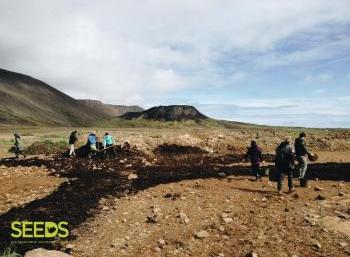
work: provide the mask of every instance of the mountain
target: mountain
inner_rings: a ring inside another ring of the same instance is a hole
[[[128,112],[121,116],[121,118],[129,120],[134,119],[144,119],[148,120],[167,121],[184,121],[193,120],[197,121],[201,120],[208,119],[208,117],[199,112],[195,107],[186,105],[172,105],[168,106],[161,106],[153,107],[147,110],[140,112]]]
[[[98,111],[99,112],[106,114],[105,115],[114,117],[116,116],[120,116],[128,112],[140,112],[144,110],[144,109],[138,106],[132,106],[118,105],[106,104],[102,102],[97,100],[82,99],[78,101],[91,108],[92,108]]]
[[[82,103],[39,80],[26,75],[0,69],[0,124],[40,125],[61,126],[81,126],[93,124],[97,120],[108,118],[107,114],[88,107]]]

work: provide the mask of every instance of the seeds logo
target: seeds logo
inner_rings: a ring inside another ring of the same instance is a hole
[[[69,233],[67,226],[69,222],[63,221],[57,223],[50,221],[13,221],[11,224],[12,234],[11,232],[11,237],[16,239],[21,238],[33,238],[40,239],[38,238],[49,239],[58,237],[60,238],[64,238],[68,237]]]

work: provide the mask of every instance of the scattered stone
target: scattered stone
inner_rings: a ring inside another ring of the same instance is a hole
[[[316,226],[317,224],[314,220],[308,217],[305,217],[304,220],[310,224],[312,226]]]
[[[111,247],[126,248],[128,245],[128,243],[126,239],[124,238],[117,238],[113,239],[113,240],[111,244]]]
[[[344,242],[340,242],[339,244],[341,247],[345,247],[348,246],[348,243]]]
[[[128,180],[131,180],[138,179],[138,175],[133,173],[132,173],[128,175]]]
[[[27,253],[23,256],[26,257],[71,257],[71,255],[58,251],[53,251],[55,250],[50,251],[42,248],[39,248],[26,252]]]
[[[208,237],[209,235],[210,234],[206,231],[202,230],[201,231],[195,232],[194,237],[195,235],[195,238],[199,239],[203,239]]]
[[[221,177],[222,177],[222,178],[227,176],[226,173],[222,172],[221,172],[217,174],[219,175],[217,176]]]
[[[166,244],[164,239],[159,239],[158,242],[160,248],[164,248],[165,244]]]
[[[320,186],[315,186],[314,191],[323,191],[323,188],[319,187]]]
[[[181,211],[177,216],[179,219],[180,223],[184,224],[188,224],[189,223],[189,219],[187,215],[185,215],[187,214]]]
[[[314,239],[312,240],[312,244],[315,248],[320,249],[322,248],[322,246],[320,242],[318,240]]]
[[[164,198],[169,198],[173,200],[175,200],[181,197],[181,194],[177,193],[166,193],[168,194],[164,195]]]
[[[73,244],[67,244],[66,247],[66,249],[74,249],[75,247],[75,245]]]
[[[319,194],[315,199],[316,200],[324,200],[327,199],[323,196]]]
[[[340,192],[339,191],[338,196],[342,196],[340,197],[344,196],[344,193]]]
[[[147,218],[146,223],[150,223],[154,224],[159,223],[159,219],[158,219],[157,215],[151,214],[147,216]]]
[[[248,253],[245,257],[258,257],[258,254],[252,251],[253,252]]]
[[[218,229],[220,232],[224,232],[225,230],[226,229],[222,226],[219,226]]]
[[[224,218],[222,220],[227,224],[234,222],[233,221],[233,219],[229,217]]]
[[[340,218],[345,219],[349,219],[350,217],[350,215],[346,213],[339,211],[335,211],[334,213]]]
[[[105,206],[103,206],[102,210],[107,211],[109,210],[109,207]]]
[[[222,218],[227,218],[228,216],[228,214],[226,213],[222,213],[221,218],[224,219]]]

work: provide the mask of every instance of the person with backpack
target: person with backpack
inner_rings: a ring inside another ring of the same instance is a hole
[[[15,137],[14,146],[14,151],[17,159],[18,158],[19,158],[20,153],[24,158],[26,158],[26,156],[23,151],[23,147],[21,138],[19,134],[18,133],[14,133],[14,139]]]
[[[92,132],[88,135],[87,145],[89,146],[89,156],[90,158],[95,157],[97,150],[97,146],[96,148],[97,139],[96,134],[94,131]]]
[[[106,131],[103,141],[103,146],[105,150],[105,158],[108,159],[111,157],[115,158],[116,157],[115,148],[114,150],[115,141],[112,135],[111,135],[107,132]]]
[[[78,140],[78,134],[77,130],[73,130],[75,131],[71,132],[69,139],[70,150],[69,155],[70,157],[75,156],[75,144]]]
[[[275,165],[277,169],[277,186],[278,194],[281,195],[282,193],[282,182],[285,174],[288,176],[288,181],[289,193],[290,193],[295,190],[293,183],[294,158],[294,155],[293,148],[290,143],[290,137],[287,137],[276,149],[276,156]]]
[[[251,166],[252,166],[252,170],[254,173],[256,177],[256,181],[260,180],[262,179],[262,175],[260,167],[260,165],[263,161],[262,154],[262,149],[257,146],[257,142],[254,140],[251,141],[251,145],[248,149],[245,155],[244,159],[248,160],[248,156],[250,158]]]
[[[295,139],[295,149],[296,159],[298,163],[298,167],[300,183],[301,186],[306,186],[307,184],[305,176],[307,170],[308,160],[307,156],[311,154],[307,149],[305,141],[306,134],[304,132],[300,133],[299,137]]]

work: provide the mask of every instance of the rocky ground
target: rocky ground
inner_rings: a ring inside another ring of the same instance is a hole
[[[117,159],[109,161],[59,157],[30,157],[26,159],[3,159],[0,163],[0,179],[2,183],[0,190],[0,242],[1,248],[10,244],[8,223],[13,220],[37,220],[68,221],[71,234],[68,240],[55,241],[51,244],[21,244],[16,246],[18,252],[22,254],[29,250],[41,247],[58,250],[77,257],[114,256],[282,256],[290,257],[315,256],[350,256],[350,250],[350,157],[349,153],[319,152],[320,162],[310,166],[309,173],[311,177],[310,188],[299,188],[291,194],[285,192],[281,197],[276,194],[275,183],[265,176],[263,182],[255,182],[251,176],[248,164],[240,162],[239,155],[223,155],[202,151],[203,147],[178,147],[172,145],[159,147],[151,156],[138,152],[120,152]],[[272,171],[272,162],[265,167]]]

